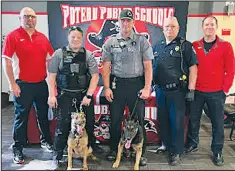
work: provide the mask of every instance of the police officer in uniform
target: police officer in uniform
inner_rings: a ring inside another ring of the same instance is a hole
[[[106,98],[110,103],[111,126],[110,135],[111,135],[110,142],[110,151],[107,157],[109,161],[110,160],[114,160],[116,156],[118,145],[120,139],[121,131],[121,126],[122,118],[126,104],[132,113],[136,100],[138,96],[138,92],[140,92],[140,99],[136,107],[135,114],[144,130],[144,142],[143,153],[144,155],[146,144],[146,133],[144,127],[145,104],[145,100],[150,96],[150,91],[152,79],[152,64],[153,54],[152,49],[146,38],[142,35],[137,34],[133,31],[134,21],[134,17],[132,11],[125,9],[120,13],[119,22],[120,28],[120,32],[115,36],[108,39],[103,46],[102,61],[103,59],[103,73],[102,73],[104,84],[104,93]],[[141,157],[140,165],[143,166],[147,164],[147,158]]]
[[[79,110],[80,103],[81,104],[86,115],[86,129],[88,133],[88,142],[92,147],[95,152],[102,152],[102,149],[95,144],[96,139],[93,133],[95,120],[94,115],[94,109],[93,94],[97,86],[99,78],[98,69],[97,63],[93,56],[91,52],[82,47],[83,33],[80,27],[70,27],[68,34],[68,40],[69,44],[67,46],[57,50],[55,53],[49,66],[49,94],[48,103],[50,107],[54,108],[58,107],[57,127],[55,132],[54,147],[53,160],[52,165],[52,169],[57,169],[58,167],[59,160],[61,160],[63,155],[63,151],[66,145],[69,132],[71,125],[71,112],[76,111],[76,106]],[[55,85],[57,88],[57,92],[58,94],[56,98]]]
[[[153,67],[153,81],[157,84],[156,93],[156,98],[158,110],[157,109],[157,114],[160,126],[160,134],[161,138],[167,149],[169,153],[169,161],[171,165],[176,165],[180,163],[180,156],[183,152],[184,144],[184,118],[186,109],[186,105],[185,98],[189,101],[194,101],[194,93],[197,74],[197,60],[191,43],[180,37],[177,37],[179,30],[179,25],[176,17],[170,17],[165,20],[163,30],[165,40],[156,43],[153,49],[154,54]]]

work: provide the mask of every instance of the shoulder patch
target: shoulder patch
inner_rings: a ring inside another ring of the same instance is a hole
[[[143,37],[147,39],[149,38],[143,34],[139,34],[135,33],[134,38],[135,39],[138,37]]]
[[[152,54],[155,56],[153,57],[158,56],[158,52],[156,51]]]
[[[181,44],[186,41],[186,39],[182,37],[180,37],[180,42]]]

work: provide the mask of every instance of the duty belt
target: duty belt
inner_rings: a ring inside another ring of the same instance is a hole
[[[60,89],[60,91],[69,92],[75,92],[73,93],[82,92],[86,92],[88,90],[86,89],[82,89],[76,90],[66,89],[62,88],[64,89]]]
[[[75,90],[67,89],[62,88],[64,89],[59,88],[58,93],[59,95],[60,93],[60,96],[64,94],[64,93],[68,94],[72,94],[70,95],[80,93],[84,93],[88,90],[86,89]]]
[[[135,80],[144,78],[144,76],[132,77],[123,77],[125,78],[114,76],[116,75],[112,75],[110,76],[114,78],[115,77],[117,78],[115,79],[122,80]]]
[[[167,84],[163,86],[159,86],[159,88],[162,88],[166,90],[175,90],[179,88],[179,84],[173,83],[169,83],[171,84]]]

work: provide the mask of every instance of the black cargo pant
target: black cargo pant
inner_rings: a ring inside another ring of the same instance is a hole
[[[119,141],[121,136],[121,125],[125,107],[127,105],[129,109],[130,113],[132,112],[137,98],[138,97],[138,93],[144,86],[144,78],[142,77],[130,78],[120,78],[116,77],[116,89],[112,90],[114,95],[114,97],[113,101],[110,105],[111,126],[110,133],[111,136],[110,141],[110,146],[111,150],[113,150],[117,152],[118,146]],[[139,122],[143,129],[144,135],[144,140],[142,156],[145,153],[146,149],[146,131],[144,127],[145,107],[145,100],[139,99],[139,101],[136,107],[135,111],[134,116],[137,115]],[[111,76],[110,80],[112,83],[113,77],[113,76]]]
[[[37,117],[38,124],[41,135],[40,134],[40,139],[41,143],[46,142],[51,143],[51,139],[49,127],[48,114],[48,106],[47,102],[48,96],[48,88],[47,84],[45,80],[41,82],[37,83],[31,83],[25,82],[21,80],[16,80],[16,82],[20,88],[21,92],[19,97],[14,96],[13,100],[15,109],[15,116],[13,130],[13,136],[14,142],[13,149],[17,149],[22,150],[24,145],[27,143],[27,130],[28,118],[29,114],[32,104],[34,105]]]
[[[55,131],[54,146],[53,159],[60,160],[62,159],[63,155],[63,151],[65,147],[67,144],[68,136],[71,129],[71,112],[75,112],[76,110],[75,106],[73,104],[73,100],[75,97],[77,101],[76,105],[79,111],[80,103],[85,95],[85,93],[77,93],[65,92],[61,94],[59,91],[57,100],[58,104],[58,105],[57,127]],[[95,142],[96,139],[93,133],[94,131],[95,118],[94,115],[94,102],[92,98],[90,105],[88,106],[83,106],[83,110],[86,116],[86,127],[85,127],[88,134],[88,145],[92,146]]]

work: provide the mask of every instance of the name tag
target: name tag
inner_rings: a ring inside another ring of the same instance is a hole
[[[122,50],[119,46],[118,48],[112,48],[112,52],[116,53],[114,52],[118,53],[116,52],[122,52]]]
[[[64,58],[64,63],[71,63],[72,62],[72,58]]]
[[[128,47],[128,52],[136,52],[136,49],[133,47]]]

